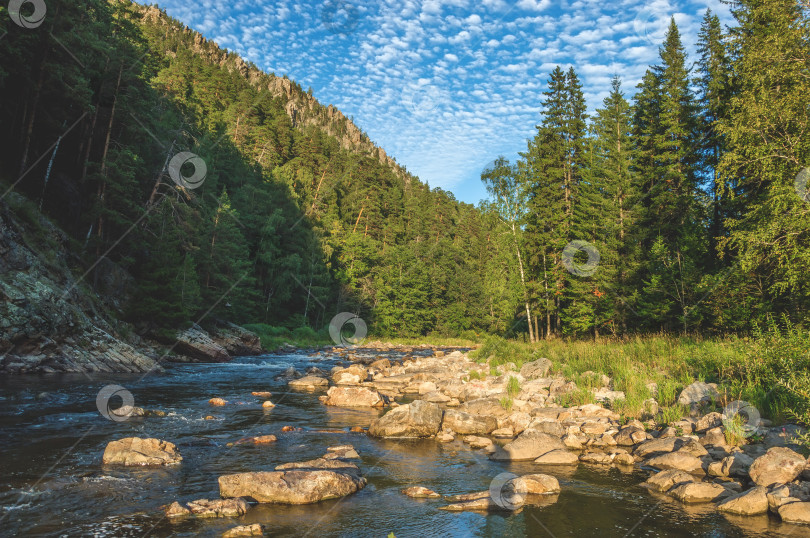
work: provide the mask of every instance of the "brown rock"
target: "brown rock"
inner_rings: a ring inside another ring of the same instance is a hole
[[[251,472],[219,476],[219,488],[221,497],[247,497],[262,503],[303,504],[318,502],[322,500],[344,497],[361,489],[366,485],[366,480],[351,473],[322,469],[315,470],[297,470],[266,472]]]
[[[251,394],[254,396],[264,399],[269,399],[273,396],[271,392],[263,391],[253,391]]]
[[[577,465],[579,462],[579,456],[574,452],[564,449],[557,449],[546,453],[534,460],[534,463],[550,465]]]
[[[488,434],[497,429],[497,421],[495,417],[487,416],[473,415],[462,411],[449,409],[444,412],[442,427],[463,435],[470,434]]]
[[[526,430],[511,442],[498,449],[490,457],[495,460],[508,461],[535,460],[544,454],[559,449],[565,449],[565,446],[559,438],[545,433],[534,430]]]
[[[440,498],[441,495],[432,490],[424,487],[418,486],[414,486],[402,490],[402,493],[407,496],[413,498]]]
[[[810,502],[794,502],[779,506],[778,513],[781,519],[785,522],[791,523],[810,524]]]
[[[116,464],[130,466],[141,466],[178,464],[183,460],[173,443],[151,438],[143,438],[131,437],[110,442],[105,449],[103,459],[103,464]]]
[[[669,490],[668,494],[685,503],[695,503],[714,502],[729,495],[728,490],[719,484],[704,482],[692,482],[678,485]]]
[[[309,375],[298,379],[293,379],[288,382],[288,387],[299,390],[307,390],[309,391],[319,389],[325,389],[329,383],[327,379],[322,377]]]
[[[417,399],[409,404],[400,406],[392,409],[387,413],[373,422],[369,428],[369,434],[378,437],[432,437],[439,431],[443,414],[441,409],[435,404]]]
[[[616,443],[621,446],[631,446],[645,441],[647,436],[645,431],[641,428],[633,426],[623,427],[616,435],[615,438]]]
[[[191,511],[187,508],[180,504],[180,503],[176,501],[167,507],[165,513],[168,518],[191,516]]]
[[[180,354],[188,356],[194,360],[200,362],[227,362],[231,360],[229,353],[220,345],[213,340],[210,335],[197,325],[195,324],[189,328],[176,334],[175,350]]]
[[[701,459],[684,452],[672,452],[653,457],[646,461],[646,465],[662,470],[671,469],[675,469],[692,473],[703,473],[703,463]]]
[[[187,505],[191,513],[198,517],[237,517],[246,513],[251,506],[243,498],[233,498],[235,499],[198,500],[190,502]]]
[[[384,401],[378,391],[364,387],[346,386],[332,386],[327,392],[325,403],[326,405],[344,407],[380,407],[384,405]]]
[[[644,442],[637,446],[633,453],[637,456],[645,458],[676,451],[685,452],[696,457],[701,457],[709,454],[704,447],[694,439],[689,437],[669,437],[654,439]]]
[[[759,457],[754,461],[749,470],[749,474],[753,482],[762,486],[769,486],[791,482],[803,471],[807,463],[805,458],[788,448],[782,447],[775,447],[770,449],[763,455]]]
[[[681,484],[695,482],[696,480],[695,476],[683,471],[673,469],[660,472],[649,477],[644,484],[651,489],[661,492],[667,492],[675,486]]]
[[[247,536],[264,536],[264,527],[259,523],[254,524],[238,526],[228,530],[223,533],[223,538],[237,538]]]
[[[761,486],[757,486],[749,490],[726,499],[717,506],[718,511],[740,515],[754,515],[763,514],[768,511],[767,489]]]
[[[216,406],[224,406],[228,404],[229,403],[225,400],[221,398],[217,397],[213,398],[211,398],[208,403],[211,405]]]

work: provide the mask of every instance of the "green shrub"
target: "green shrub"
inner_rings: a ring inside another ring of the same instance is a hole
[[[507,382],[506,389],[509,396],[513,398],[519,394],[520,390],[520,384],[518,379],[514,376],[510,376]]]
[[[510,412],[513,406],[513,399],[507,396],[503,396],[500,400],[500,404],[503,409]]]

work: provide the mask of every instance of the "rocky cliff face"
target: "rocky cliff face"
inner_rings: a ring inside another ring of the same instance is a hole
[[[156,361],[123,340],[117,332],[104,303],[87,290],[86,284],[70,270],[68,262],[67,236],[45,218],[21,196],[11,191],[0,204],[0,372],[14,373],[91,372],[143,372],[159,368]]]

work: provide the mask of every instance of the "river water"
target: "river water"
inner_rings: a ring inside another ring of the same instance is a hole
[[[302,372],[313,365],[326,370],[341,362],[338,356],[295,354],[239,358],[228,364],[169,364],[164,372],[147,376],[112,374],[90,377],[83,375],[24,376],[0,379],[0,536],[217,536],[237,524],[262,523],[272,536],[386,536],[393,531],[397,538],[423,536],[509,536],[642,537],[809,536],[810,529],[781,524],[774,517],[730,518],[716,513],[711,506],[689,508],[639,487],[648,474],[582,465],[575,470],[544,469],[559,479],[562,491],[555,503],[545,506],[526,506],[518,513],[456,513],[439,510],[444,500],[413,500],[399,493],[405,486],[422,485],[446,495],[485,490],[499,473],[542,472],[536,464],[492,462],[481,452],[465,449],[458,441],[444,446],[432,440],[379,440],[348,431],[351,426],[367,427],[378,411],[326,407],[317,400],[318,394],[288,391],[285,380],[273,378],[291,366]],[[164,518],[161,507],[173,501],[218,498],[217,476],[235,472],[273,470],[277,464],[316,458],[324,454],[328,446],[351,443],[362,456],[358,464],[369,485],[354,496],[303,506],[257,505],[244,516],[233,519],[189,519],[177,523]],[[161,468],[121,468],[102,466],[101,457],[107,442],[127,436],[155,437],[176,443],[184,459],[180,466]],[[136,406],[167,411],[167,417],[131,418],[124,422],[113,422],[100,415],[95,402],[99,390],[107,384],[123,385],[133,394]],[[229,444],[249,435],[277,434],[278,442],[269,445]],[[266,411],[250,391],[271,391],[276,407]],[[208,399],[218,396],[231,402],[226,407],[210,407]],[[281,433],[282,426],[296,426],[300,431]]]

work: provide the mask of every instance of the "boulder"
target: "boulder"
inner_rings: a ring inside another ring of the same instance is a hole
[[[722,512],[740,515],[754,515],[763,514],[768,511],[767,489],[761,486],[757,486],[747,491],[731,496],[718,504],[717,509]]]
[[[690,405],[719,400],[720,396],[716,384],[696,381],[684,389],[678,397],[678,403],[684,405]]]
[[[579,456],[574,452],[564,449],[557,449],[546,453],[534,460],[534,463],[550,465],[577,465],[579,462]]]
[[[665,470],[650,476],[644,485],[649,488],[661,492],[666,492],[673,488],[674,486],[687,483],[696,482],[695,476],[683,471],[672,469],[670,470]]]
[[[332,377],[333,382],[338,385],[344,384],[353,385],[359,384],[367,379],[368,375],[366,368],[358,364],[354,364],[346,368],[336,368],[333,370]]]
[[[628,426],[621,429],[614,437],[617,445],[624,446],[631,446],[642,442],[646,440],[647,436],[646,432],[641,428],[634,426]]]
[[[470,414],[476,415],[493,416],[497,418],[507,417],[510,414],[501,406],[499,398],[477,398],[479,399],[468,400],[460,406],[460,410]]]
[[[223,499],[209,500],[203,499],[190,502],[187,505],[188,510],[194,515],[198,517],[237,517],[246,513],[251,506],[242,498],[234,498],[232,499]]]
[[[176,501],[170,504],[166,509],[165,512],[166,517],[171,518],[190,516],[192,512],[187,508]]]
[[[754,483],[761,486],[769,486],[787,483],[795,480],[804,469],[807,463],[805,458],[788,448],[782,447],[772,447],[765,454],[757,458],[750,466],[749,475]]]
[[[592,436],[600,436],[608,430],[609,425],[603,422],[585,421],[587,422],[582,423],[580,427],[581,432],[587,435]]]
[[[264,528],[261,524],[255,523],[256,524],[245,525],[234,527],[224,532],[221,538],[237,538],[247,536],[264,536]]]
[[[379,393],[375,390],[364,387],[342,386],[333,386],[328,389],[324,402],[326,405],[342,407],[380,407],[384,405],[384,401]]]
[[[424,400],[433,403],[446,403],[451,401],[451,398],[443,393],[438,391],[433,391],[425,394],[422,398]]]
[[[356,492],[366,486],[366,480],[351,473],[325,469],[309,469],[266,472],[250,472],[225,475],[218,477],[220,495],[225,498],[238,497],[250,498],[261,503],[306,504],[342,497]]]
[[[513,440],[497,450],[490,457],[495,460],[510,461],[535,460],[541,456],[553,450],[562,449],[566,449],[560,438],[535,430],[526,430]]]
[[[521,493],[541,495],[560,493],[560,486],[558,480],[553,476],[545,474],[536,473],[519,476],[521,477],[511,479],[509,485],[516,491]]]
[[[173,443],[151,438],[144,438],[130,437],[110,442],[105,449],[103,456],[103,463],[131,466],[142,466],[178,464],[183,460]]]
[[[779,506],[778,513],[782,521],[790,523],[810,524],[810,502],[794,502]]]
[[[177,332],[175,347],[176,351],[180,354],[185,355],[198,362],[210,362],[217,363],[230,361],[231,357],[226,349],[213,340],[210,335],[199,326],[194,323],[190,328]]]
[[[432,437],[439,431],[442,420],[443,412],[436,404],[420,400],[416,400],[411,403],[394,408],[384,415],[373,421],[369,429],[369,434],[378,437]]]
[[[496,418],[491,416],[474,415],[458,410],[449,409],[444,412],[442,427],[463,435],[472,434],[488,434],[496,430],[498,424]]]
[[[293,379],[288,382],[288,386],[291,388],[301,390],[314,390],[319,388],[323,389],[327,387],[329,383],[327,379],[322,377],[309,375],[298,379]]]
[[[211,398],[208,403],[211,405],[216,406],[224,406],[228,404],[228,402],[222,398],[216,397],[215,398]]]
[[[692,482],[678,485],[669,490],[668,494],[685,503],[699,503],[714,502],[729,495],[729,491],[721,485],[707,482]]]
[[[708,467],[708,472],[709,476],[744,478],[748,477],[748,472],[750,467],[753,462],[752,458],[744,453],[738,452],[724,458],[720,461],[710,463]]]
[[[414,486],[402,490],[402,493],[407,496],[413,498],[440,498],[441,495],[432,490],[424,487],[418,486]]]
[[[695,431],[700,433],[705,432],[711,429],[719,427],[723,425],[723,414],[716,412],[710,412],[699,419],[695,425]]]
[[[653,457],[646,461],[645,465],[663,470],[670,469],[675,469],[691,473],[703,473],[703,460],[684,452],[672,452]]]
[[[723,447],[727,446],[726,439],[722,429],[720,427],[716,427],[708,430],[705,434],[700,440],[700,443],[705,446],[710,446]]]
[[[210,331],[211,338],[232,356],[261,355],[263,351],[259,337],[254,333],[244,328],[229,322],[222,323],[218,322],[217,326]]]
[[[705,448],[697,441],[690,437],[671,437],[659,438],[640,443],[636,448],[632,454],[644,458],[676,451],[685,452],[697,457],[701,457],[708,454]]]
[[[541,358],[523,365],[520,371],[520,375],[527,379],[532,379],[545,377],[548,373],[553,363],[548,358]]]

